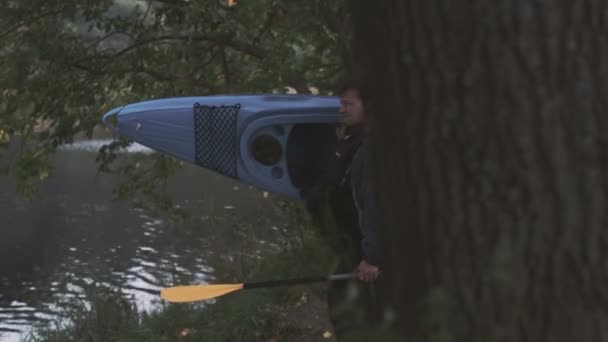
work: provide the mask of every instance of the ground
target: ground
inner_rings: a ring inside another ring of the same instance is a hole
[[[305,292],[297,302],[288,304],[282,308],[281,317],[285,320],[285,324],[298,328],[298,334],[289,337],[289,342],[304,342],[321,341],[334,342],[336,341],[329,317],[326,299],[316,294],[312,294]],[[272,342],[279,342],[279,339],[272,340]]]

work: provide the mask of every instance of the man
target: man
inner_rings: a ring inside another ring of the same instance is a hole
[[[357,130],[361,135],[361,144],[355,152],[350,165],[346,170],[344,177],[350,177],[353,199],[357,212],[359,229],[361,234],[361,243],[362,259],[355,270],[360,280],[367,282],[374,281],[379,276],[380,253],[378,249],[377,237],[373,215],[375,211],[369,161],[369,150],[366,136],[367,130],[365,111],[363,102],[365,94],[363,88],[353,82],[344,85],[340,93],[340,111],[342,115],[342,122],[348,130]]]
[[[332,321],[337,337],[356,329],[372,323],[376,315],[375,310],[373,281],[380,275],[379,267],[381,263],[374,222],[374,204],[369,172],[366,120],[364,102],[366,95],[363,87],[352,80],[343,85],[339,92],[342,117],[341,127],[338,131],[339,139],[335,152],[319,185],[307,194],[307,198],[312,199],[319,196],[319,188],[330,185],[329,202],[337,234],[328,234],[331,246],[340,259],[335,273],[355,272],[360,282],[332,282],[328,290],[328,302]],[[325,233],[332,228],[324,226]]]

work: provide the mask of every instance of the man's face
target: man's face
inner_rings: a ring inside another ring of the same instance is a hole
[[[357,90],[347,90],[340,98],[340,111],[342,114],[342,123],[348,126],[355,126],[363,123],[364,119],[364,107],[361,99]]]

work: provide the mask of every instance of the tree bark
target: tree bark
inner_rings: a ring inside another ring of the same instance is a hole
[[[353,48],[372,95],[367,107],[373,123],[372,139],[381,239],[387,251],[387,306],[394,308],[400,333],[406,336],[446,337],[453,341],[600,341],[608,339],[608,200],[608,117],[606,113],[608,69],[608,2],[600,0],[539,1],[535,0],[502,1],[396,0],[381,1],[351,0],[355,39]]]

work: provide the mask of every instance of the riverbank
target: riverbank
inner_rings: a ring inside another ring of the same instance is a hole
[[[328,317],[325,299],[326,293],[326,283],[279,288],[241,291],[221,297],[209,304],[179,304],[165,305],[160,309],[146,313],[140,312],[137,307],[118,292],[102,288],[96,288],[91,292],[90,305],[80,307],[71,313],[72,321],[68,324],[38,330],[28,337],[29,341],[51,342],[78,341],[289,341],[335,341]],[[280,250],[250,257],[240,262],[242,269],[222,270],[221,278],[216,282],[229,283],[299,277],[305,275],[327,274],[333,269],[334,259],[314,228],[303,217],[301,213],[295,212],[289,231]],[[248,270],[243,272],[243,266]]]

